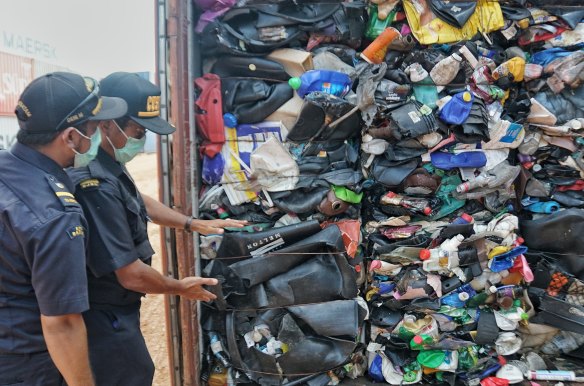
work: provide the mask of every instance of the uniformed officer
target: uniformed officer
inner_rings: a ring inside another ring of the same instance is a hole
[[[205,234],[222,232],[224,227],[241,227],[246,223],[238,220],[197,220],[173,210],[154,199],[140,194],[124,164],[142,151],[145,141],[145,129],[163,135],[172,133],[175,129],[160,117],[160,88],[135,74],[119,72],[110,75],[100,82],[103,95],[122,97],[128,104],[128,114],[122,118],[105,122],[101,126],[103,139],[97,156],[86,168],[71,169],[70,175],[76,186],[75,195],[83,207],[89,222],[88,274],[90,309],[83,314],[87,326],[91,364],[98,385],[148,386],[152,384],[154,366],[140,330],[139,313],[141,298],[144,293],[180,295],[193,300],[212,300],[215,296],[204,289],[202,285],[215,285],[217,279],[192,277],[176,280],[162,275],[150,266],[153,250],[149,242],[146,225],[149,219],[158,224]]]
[[[33,80],[22,93],[15,111],[20,128],[15,145],[9,150],[0,151],[0,385],[62,385],[65,380],[69,386],[94,385],[88,359],[86,331],[81,314],[89,307],[85,266],[86,222],[82,210],[72,193],[75,187],[62,168],[86,164],[96,152],[99,141],[98,120],[116,118],[125,114],[127,107],[122,99],[100,97],[98,84],[95,80],[71,73],[55,72]]]

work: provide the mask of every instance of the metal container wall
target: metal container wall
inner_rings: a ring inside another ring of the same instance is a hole
[[[26,86],[34,78],[33,73],[33,59],[15,55],[0,52],[0,115],[9,116],[13,116],[19,95]]]
[[[170,141],[159,141],[159,154],[166,159],[159,159],[161,198],[165,204],[187,215],[196,214],[196,199],[198,191],[196,157],[196,145],[194,141],[195,128],[194,124],[192,83],[193,79],[192,67],[197,58],[193,57],[193,43],[190,36],[192,28],[192,2],[188,0],[164,0],[158,3],[157,11],[158,21],[158,41],[157,52],[159,56],[156,81],[162,88],[162,104],[167,110],[167,120],[177,128]],[[201,361],[198,310],[198,304],[181,299],[175,296],[166,296],[167,332],[172,385],[193,386],[200,386],[200,365]],[[189,233],[164,229],[161,235],[162,240],[163,274],[177,278],[198,275],[198,241]]]

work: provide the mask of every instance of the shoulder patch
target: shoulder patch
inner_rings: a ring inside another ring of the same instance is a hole
[[[65,204],[78,204],[77,200],[75,199],[74,195],[69,192],[63,191],[59,191],[61,192],[55,192],[56,196]]]
[[[80,208],[79,204],[72,193],[67,190],[66,186],[55,178],[54,176],[48,175],[47,178],[49,184],[54,192],[56,196],[66,209],[70,207]]]
[[[66,232],[70,239],[74,239],[76,237],[84,237],[85,235],[85,229],[83,226],[79,225],[78,226],[74,226],[68,229],[67,230]]]
[[[97,187],[100,185],[100,181],[97,179],[88,179],[81,181],[79,184],[80,188],[85,189],[92,187]]]

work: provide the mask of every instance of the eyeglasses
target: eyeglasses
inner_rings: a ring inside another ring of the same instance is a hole
[[[136,135],[129,135],[132,137],[136,139],[142,139],[146,134],[146,129],[143,127],[130,120],[128,121],[134,124],[132,125],[125,124],[125,128],[128,128],[134,132],[138,134]],[[113,120],[114,123],[121,132],[127,139],[129,137],[128,136],[124,130],[119,125],[116,121],[117,120]]]
[[[57,132],[65,122],[81,107],[88,103],[91,99],[95,97],[100,98],[99,93],[99,83],[94,79],[89,77],[85,77],[84,80],[86,81],[90,80],[93,86],[93,89],[87,97],[81,102],[62,119],[56,127]]]

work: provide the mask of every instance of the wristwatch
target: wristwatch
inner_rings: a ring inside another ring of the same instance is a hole
[[[188,216],[183,228],[185,232],[192,232],[191,225],[194,218],[193,216]]]

